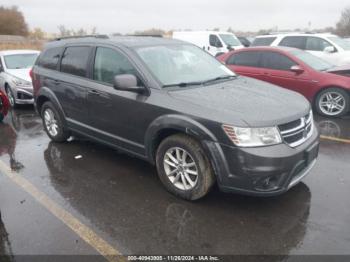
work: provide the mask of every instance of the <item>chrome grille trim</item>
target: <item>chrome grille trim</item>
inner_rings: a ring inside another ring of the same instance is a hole
[[[295,147],[300,145],[310,138],[313,132],[314,125],[312,111],[310,111],[310,113],[306,115],[306,116],[299,119],[300,121],[294,120],[296,121],[289,122],[291,123],[298,122],[298,125],[288,129],[283,129],[283,128],[286,124],[278,126],[279,131],[284,142],[290,146]],[[299,137],[302,132],[303,134],[299,139]],[[293,141],[288,141],[288,140],[292,140]]]

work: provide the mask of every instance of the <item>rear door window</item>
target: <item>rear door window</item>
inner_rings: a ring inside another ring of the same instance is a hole
[[[96,51],[94,66],[93,75],[94,80],[112,85],[114,81],[114,77],[117,75],[126,74],[132,74],[136,76],[138,75],[135,69],[128,59],[124,55],[113,49],[109,48],[102,47],[98,47]]]
[[[255,39],[251,45],[252,46],[269,46],[275,41],[276,37],[258,37],[260,38],[255,38]]]
[[[280,70],[289,71],[290,69],[293,65],[297,65],[298,64],[286,56],[282,54],[274,52],[264,52],[262,56],[262,67],[265,68],[269,69]]]
[[[63,55],[61,63],[61,71],[70,74],[82,77],[86,77],[87,75],[87,66],[89,59],[91,51],[91,47],[85,46],[76,46],[72,47],[67,47]]]
[[[55,70],[57,69],[58,62],[63,49],[62,47],[55,47],[57,48],[52,48],[48,49],[41,54],[38,60],[38,65],[45,68]]]
[[[241,52],[234,54],[228,59],[226,63],[229,65],[249,66],[250,67],[260,67],[260,62],[261,52],[255,51],[247,51],[245,52]]]
[[[279,44],[279,46],[283,46],[296,48],[304,50],[306,45],[306,37],[304,36],[287,36],[286,38],[285,36]]]

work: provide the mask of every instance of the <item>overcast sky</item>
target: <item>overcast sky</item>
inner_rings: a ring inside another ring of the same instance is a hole
[[[76,0],[1,0],[1,4],[6,6],[17,5],[24,14],[27,22],[31,28],[40,27],[45,31],[52,33],[58,32],[57,25],[64,25],[68,28],[81,28],[90,29],[96,25],[98,33],[111,33],[115,32],[126,33],[152,28],[173,29],[190,29],[203,30],[218,27],[224,31],[231,26],[234,30],[253,31],[275,27],[282,29],[307,28],[310,21],[312,28],[321,28],[335,25],[339,18],[341,10],[345,7],[350,5],[349,0],[242,0],[238,1],[232,0],[124,0],[98,0],[94,1]]]

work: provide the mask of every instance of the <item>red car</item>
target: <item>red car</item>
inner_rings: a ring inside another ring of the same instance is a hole
[[[0,123],[7,114],[9,107],[9,101],[6,95],[0,91]]]
[[[258,79],[298,92],[306,97],[314,106],[319,113],[323,115],[337,117],[345,115],[349,111],[350,101],[350,66],[336,67],[321,59],[307,52],[297,49],[285,47],[257,47],[255,48],[249,48],[241,49],[227,53],[218,57],[218,59],[226,64],[230,69],[238,74]]]

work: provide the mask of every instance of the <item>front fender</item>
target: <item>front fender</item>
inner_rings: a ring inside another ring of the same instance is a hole
[[[146,132],[145,139],[145,146],[148,159],[152,162],[154,162],[154,153],[156,145],[157,139],[163,130],[176,130],[182,133],[184,133],[196,138],[200,141],[206,140],[216,142],[217,138],[213,134],[213,133],[200,123],[189,117],[182,115],[169,114],[159,117],[152,122]]]

